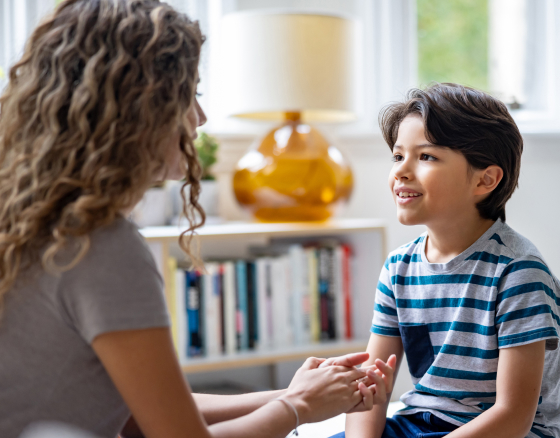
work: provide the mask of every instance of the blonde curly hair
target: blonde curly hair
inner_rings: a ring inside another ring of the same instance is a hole
[[[197,201],[200,189],[201,170],[191,136],[194,127],[189,126],[186,114],[193,102],[196,89],[198,63],[203,39],[198,24],[159,0],[66,0],[32,33],[21,59],[9,71],[9,84],[0,99],[0,307],[4,296],[12,287],[22,269],[40,260],[46,270],[58,272],[69,269],[80,261],[89,248],[89,234],[97,228],[108,225],[123,211],[130,210],[154,181],[155,176],[165,174],[165,145],[171,132],[180,132],[180,148],[185,159],[186,181],[182,188],[183,212],[191,226],[178,239],[182,249],[196,261],[189,248],[193,231],[203,224],[205,216]],[[61,267],[55,263],[55,256],[71,242],[78,247],[72,262]],[[189,203],[183,192],[189,187]]]

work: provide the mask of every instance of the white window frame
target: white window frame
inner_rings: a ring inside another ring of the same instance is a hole
[[[4,88],[7,83],[7,77],[11,66],[22,56],[25,44],[29,36],[34,29],[43,17],[53,10],[55,6],[55,0],[0,0],[0,66],[3,70],[5,77],[0,80],[0,91]]]

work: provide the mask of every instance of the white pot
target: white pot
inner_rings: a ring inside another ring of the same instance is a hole
[[[167,190],[164,188],[151,188],[145,192],[143,199],[137,204],[132,213],[132,218],[139,227],[156,226],[162,226],[167,224],[169,215],[169,198]]]
[[[201,191],[199,197],[199,203],[205,212],[208,217],[218,216],[219,212],[218,206],[219,202],[218,182],[214,180],[202,180],[201,183]]]
[[[199,197],[199,203],[205,211],[207,219],[205,223],[217,223],[222,221],[218,216],[219,212],[219,199],[218,182],[213,180],[204,180],[200,182],[201,186],[201,191]],[[182,210],[183,202],[180,196],[180,189],[184,182],[172,182],[168,187],[173,206],[171,223],[174,225],[178,224],[179,216],[182,216]],[[188,225],[188,224],[183,217],[180,226]],[[186,194],[187,202],[189,198],[189,187],[187,187]]]

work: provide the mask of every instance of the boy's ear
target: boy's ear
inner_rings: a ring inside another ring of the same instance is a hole
[[[478,172],[477,185],[476,184],[474,195],[485,195],[493,191],[498,185],[501,181],[503,177],[503,172],[502,168],[496,165],[492,165]]]

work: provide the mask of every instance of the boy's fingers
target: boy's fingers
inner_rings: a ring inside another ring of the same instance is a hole
[[[363,403],[365,410],[371,410],[373,407],[373,391],[368,388],[365,384],[360,382],[358,386],[358,388],[363,398]]]
[[[383,374],[388,375],[393,375],[394,372],[394,368],[389,365],[381,360],[377,359],[375,363],[377,367]]]
[[[376,386],[376,391],[377,393],[384,392],[386,387],[385,384],[384,379],[375,372],[369,371],[367,373],[369,378]]]
[[[395,354],[392,354],[389,358],[387,362],[387,363],[393,370],[396,368],[397,358]]]

